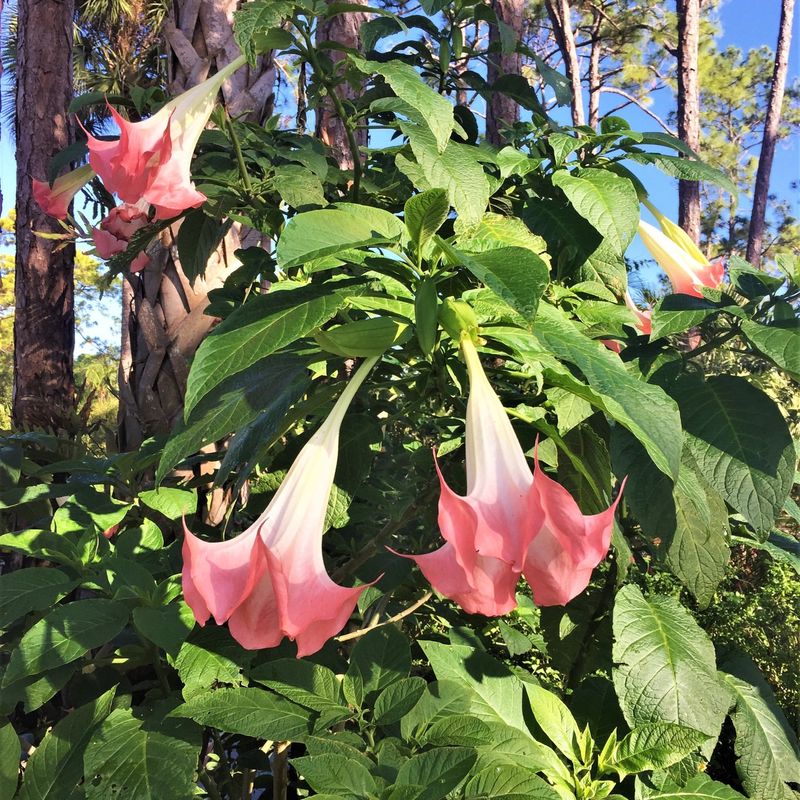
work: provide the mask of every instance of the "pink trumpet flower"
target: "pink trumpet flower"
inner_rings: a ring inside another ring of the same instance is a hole
[[[207,197],[195,188],[190,171],[193,152],[214,108],[217,94],[227,78],[247,62],[242,55],[203,82],[181,94],[166,104],[154,115],[143,121],[132,123],[125,119],[112,108],[111,113],[120,130],[120,139],[113,141],[100,140],[88,134],[89,160],[109,191],[118,195],[124,202],[133,204],[142,199],[155,206],[155,219],[169,219],[190,208],[199,207]]]
[[[665,218],[660,231],[645,221],[639,221],[639,233],[647,248],[659,265],[667,274],[675,293],[702,297],[702,287],[717,288],[724,278],[724,265],[722,261],[709,262],[683,230]]]
[[[569,493],[542,473],[537,463],[532,474],[504,408],[487,379],[472,340],[464,334],[461,343],[470,381],[466,429],[467,494],[463,497],[453,493],[440,474],[439,526],[446,544],[430,554],[404,556],[413,559],[436,591],[458,603],[467,612],[499,617],[516,607],[515,587],[522,573],[533,586],[535,599],[542,604],[565,603],[586,587],[592,571],[608,551],[615,505],[598,517],[583,517]],[[542,546],[537,546],[538,537],[543,537]]]
[[[147,203],[141,201],[137,204],[129,204],[125,203],[112,209],[107,216],[103,219],[98,227],[93,229],[93,239],[97,253],[101,258],[106,259],[125,251],[131,238],[136,232],[147,224]],[[141,252],[135,257],[130,266],[130,271],[135,273],[147,266],[150,260],[145,252]]]
[[[276,646],[285,635],[296,641],[298,658],[316,652],[345,625],[366,585],[349,588],[336,585],[326,572],[322,552],[324,521],[337,463],[339,430],[346,411],[358,388],[377,359],[373,358],[363,364],[345,389],[328,417],[302,449],[267,508],[247,530],[227,542],[211,543],[197,538],[185,527],[182,582],[185,598],[199,624],[204,625],[212,615],[218,624],[228,623],[231,634],[245,648],[256,649]]]
[[[58,219],[67,219],[69,206],[76,193],[89,181],[94,177],[95,173],[91,166],[85,165],[56,178],[52,186],[48,183],[32,178],[32,191],[34,199],[44,213]]]
[[[533,485],[537,508],[534,512],[542,524],[536,536],[528,547],[523,568],[523,574],[531,587],[535,604],[540,606],[565,605],[587,588],[594,568],[605,558],[609,548],[614,524],[614,514],[625,484],[624,479],[617,497],[609,508],[599,514],[587,516],[582,514],[576,502],[567,490],[543,473],[535,456]]]
[[[631,297],[629,292],[626,288],[625,297],[625,304],[628,308],[635,316],[637,320],[636,328],[644,335],[650,335],[652,328],[652,324],[651,320],[652,310],[649,308],[643,311],[638,308]]]

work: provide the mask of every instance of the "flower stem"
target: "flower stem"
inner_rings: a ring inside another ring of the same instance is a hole
[[[235,132],[231,119],[226,110],[224,112],[227,129],[232,142],[240,174],[244,185],[247,191],[252,194],[252,185],[250,179],[244,160],[239,139]]]

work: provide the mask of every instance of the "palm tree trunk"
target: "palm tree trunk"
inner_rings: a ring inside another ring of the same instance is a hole
[[[177,225],[162,234],[160,250],[153,255],[150,266],[140,273],[125,278],[120,370],[120,447],[126,450],[135,449],[150,435],[169,432],[181,415],[191,357],[215,321],[205,314],[209,291],[222,285],[227,276],[239,265],[233,254],[236,249],[261,243],[261,235],[234,224],[210,261],[203,277],[190,284],[181,267],[175,243]],[[169,88],[173,94],[192,87],[240,55],[232,34],[232,15],[238,4],[235,0],[179,0],[164,27],[164,34],[174,56],[168,70]],[[223,86],[223,99],[229,115],[260,120],[271,113],[274,98],[275,70],[271,58],[263,56],[255,68],[243,66]]]
[[[700,14],[700,0],[677,0],[678,28],[678,91],[677,106],[679,138],[696,152],[699,148],[700,140],[698,57]],[[679,180],[679,224],[687,233],[695,243],[699,243],[700,229],[700,187],[697,181]]]
[[[747,245],[746,258],[752,265],[759,267],[762,255],[766,208],[769,189],[770,177],[781,116],[788,66],[794,10],[794,0],[783,0],[782,5],[772,84],[770,90],[767,112],[755,183],[753,204]]]
[[[32,197],[32,178],[47,180],[50,158],[70,144],[72,135],[67,109],[72,98],[72,41],[74,6],[73,0],[24,0],[19,4],[18,25],[16,118],[16,163],[17,167],[13,417],[17,427],[41,427],[69,432],[75,401],[73,369],[74,330],[74,245],[40,237],[36,233],[64,233],[58,222],[43,213]]]
[[[490,143],[496,145],[503,145],[506,139],[501,133],[501,126],[511,125],[519,120],[519,105],[507,95],[499,92],[493,92],[487,104],[486,129],[487,138]],[[491,24],[489,30],[489,41],[490,49],[487,68],[487,81],[491,86],[501,75],[512,74],[519,74],[521,63],[519,52],[502,52],[499,24]],[[492,0],[491,5],[499,23],[503,23],[513,30],[517,44],[522,39],[524,5],[522,0]]]

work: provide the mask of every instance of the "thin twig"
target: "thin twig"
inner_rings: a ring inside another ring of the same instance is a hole
[[[403,611],[378,624],[335,637],[335,641],[342,642],[362,637],[373,630],[396,622],[410,615],[426,603],[432,597],[433,593],[429,589],[422,597],[409,607]]]
[[[638,99],[632,95],[618,88],[604,86],[599,88],[601,93],[610,93],[619,95],[625,98],[631,103],[635,104],[638,108],[653,119],[668,133],[673,136],[677,134],[657,115],[649,109]]]

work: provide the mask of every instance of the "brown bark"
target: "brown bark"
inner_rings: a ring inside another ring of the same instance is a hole
[[[555,37],[565,65],[566,74],[571,86],[573,95],[571,105],[573,126],[585,125],[580,69],[571,21],[569,0],[545,0],[546,7],[553,29]]]
[[[593,24],[591,29],[592,37],[589,61],[588,81],[589,85],[589,116],[588,123],[591,128],[596,129],[599,121],[599,112],[601,88],[600,71],[600,62],[602,47],[602,41],[600,36],[601,18],[600,14],[596,8],[593,13]]]
[[[677,0],[678,30],[678,84],[677,111],[678,135],[681,140],[696,152],[699,150],[700,136],[698,55],[701,0]],[[700,231],[700,187],[697,181],[679,180],[679,224],[687,233],[695,243],[699,243]]]
[[[754,195],[747,246],[746,257],[754,266],[759,267],[762,256],[766,209],[771,172],[781,115],[788,68],[794,9],[794,0],[783,0],[782,5],[772,84],[770,90],[767,113],[755,182]]]
[[[333,156],[342,169],[348,170],[354,168],[354,160],[344,122],[336,112],[333,102],[326,99],[317,110],[315,135],[322,139],[330,148]],[[359,28],[369,19],[369,13],[349,12],[336,15],[320,23],[318,27],[316,39],[318,44],[327,41],[340,43],[344,47],[358,50],[360,46]],[[357,97],[360,91],[344,82],[337,86],[335,90],[347,109],[347,103]],[[345,57],[341,50],[331,49],[324,51],[332,61],[335,74],[337,66]],[[354,130],[356,144],[360,147],[367,144],[367,129]],[[367,5],[367,0],[352,0],[359,5]]]
[[[151,263],[143,272],[126,276],[123,294],[123,317],[119,385],[120,394],[119,437],[120,447],[125,450],[135,449],[150,435],[168,433],[183,411],[183,403],[191,358],[214,322],[214,318],[203,314],[208,302],[208,292],[222,285],[227,276],[239,265],[233,254],[236,249],[261,243],[261,235],[234,225],[208,264],[204,277],[190,284],[181,268],[174,240],[178,225],[163,233],[160,247],[151,248]],[[165,24],[164,34],[175,57],[170,66],[170,90],[175,95],[195,85],[240,55],[232,34],[232,15],[237,6],[236,0],[182,0]],[[264,56],[255,68],[245,66],[232,75],[223,86],[222,97],[230,116],[246,115],[250,120],[261,120],[271,113],[274,96],[275,70],[270,58]]]
[[[519,120],[519,105],[510,97],[500,92],[492,92],[487,105],[486,128],[487,139],[491,144],[500,145],[505,144],[505,138],[501,132],[503,126],[511,125]],[[489,30],[489,49],[487,69],[487,81],[491,86],[501,75],[520,74],[521,60],[518,52],[503,52],[501,45],[502,41],[499,26],[491,23]],[[522,38],[524,5],[522,0],[491,0],[491,6],[498,20],[514,31],[516,41],[515,46]]]
[[[47,216],[39,209],[32,196],[32,178],[47,180],[49,162],[55,154],[70,144],[72,132],[67,110],[72,97],[72,43],[74,4],[71,0],[21,0],[18,12],[16,120],[16,161],[17,167],[13,419],[18,427],[42,427],[68,432],[75,403],[75,391],[73,375],[74,323],[73,275],[75,246],[36,236],[35,232],[64,233],[57,221]]]

